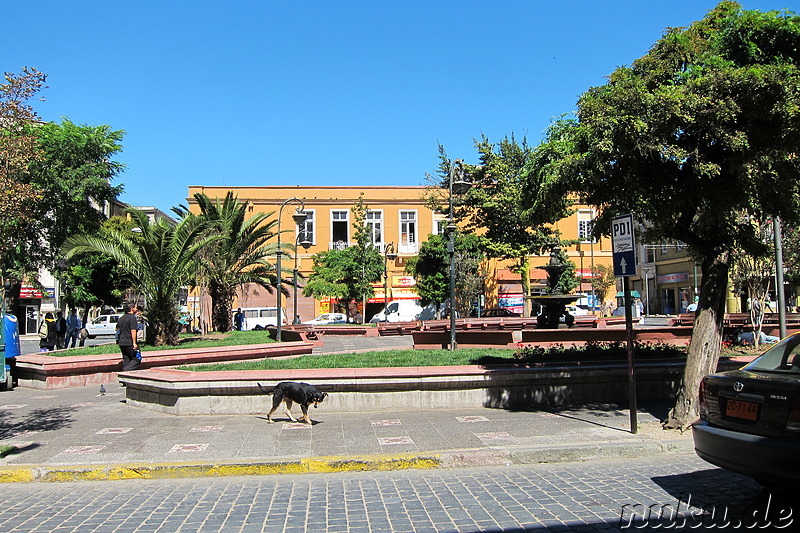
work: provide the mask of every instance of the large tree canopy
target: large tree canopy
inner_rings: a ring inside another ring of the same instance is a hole
[[[645,239],[677,239],[687,244],[702,268],[700,305],[682,387],[669,425],[683,428],[696,419],[699,379],[716,368],[720,347],[731,251],[760,254],[764,247],[750,219],[763,220],[776,214],[792,225],[800,222],[800,20],[794,13],[744,11],[734,2],[724,1],[691,27],[669,29],[645,56],[613,72],[605,85],[592,88],[580,98],[576,119],[557,122],[544,144],[548,156],[533,175],[566,192],[578,193],[585,202],[600,208],[599,226],[607,231],[609,218],[629,211],[646,226]]]
[[[160,218],[151,222],[146,213],[129,207],[127,213],[138,231],[132,232],[124,228],[107,228],[102,235],[82,234],[71,236],[64,245],[65,256],[69,258],[84,252],[98,252],[115,260],[121,269],[130,276],[134,288],[143,294],[147,303],[145,314],[148,322],[147,343],[154,345],[176,345],[178,341],[179,324],[178,315],[177,296],[179,289],[193,281],[197,270],[197,255],[204,246],[220,237],[216,234],[208,232],[206,224],[199,216],[187,215],[175,226]]]
[[[420,247],[418,255],[408,259],[405,271],[416,279],[416,290],[420,297],[423,305],[433,303],[439,306],[449,298],[449,272],[450,266],[448,248],[449,238],[445,235],[430,235]],[[481,249],[479,239],[476,235],[457,232],[455,236],[456,298],[457,303],[455,307],[462,316],[467,316],[472,302],[478,299],[482,293],[484,277],[480,265],[484,255]]]
[[[521,276],[523,291],[526,295],[530,294],[529,256],[538,255],[558,242],[558,235],[551,225],[568,214],[569,204],[567,197],[563,195],[546,198],[541,195],[537,175],[530,175],[528,169],[538,155],[524,139],[519,143],[513,135],[495,143],[485,136],[474,141],[479,157],[479,165],[466,165],[466,173],[473,184],[468,193],[455,199],[454,216],[465,231],[473,233],[479,237],[483,251],[487,257],[507,259],[514,261],[514,267]],[[440,163],[436,184],[439,195],[433,198],[432,206],[444,212],[448,199],[441,194],[448,192],[450,163],[443,146],[439,145]],[[527,195],[528,204],[523,202],[524,187],[537,196]],[[529,314],[529,302],[526,298],[526,314]]]

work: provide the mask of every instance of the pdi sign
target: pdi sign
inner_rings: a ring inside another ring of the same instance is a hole
[[[612,232],[612,247],[613,255],[614,275],[618,277],[628,277],[636,275],[636,263],[635,250],[634,231],[632,215],[628,214],[613,218],[611,226]]]

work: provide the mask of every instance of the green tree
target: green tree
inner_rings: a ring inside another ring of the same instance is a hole
[[[304,295],[319,298],[329,296],[345,302],[360,301],[374,295],[372,284],[381,281],[384,271],[384,259],[381,251],[371,243],[370,228],[365,222],[368,207],[364,203],[362,195],[352,209],[355,245],[339,250],[331,250],[322,252],[313,256],[313,270],[303,291]],[[350,321],[350,309],[348,305],[347,314]]]
[[[46,75],[32,68],[23,68],[21,74],[5,73],[5,83],[0,83],[0,268],[4,282],[9,278],[14,288],[14,300],[18,295],[19,283],[32,269],[16,265],[9,258],[23,242],[29,226],[34,224],[41,209],[42,193],[36,186],[19,181],[30,163],[41,157],[41,152],[36,139],[30,132],[29,126],[38,120],[34,109],[28,102],[45,87]]]
[[[548,199],[537,197],[539,188],[534,176],[529,175],[528,167],[532,164],[536,155],[524,139],[520,143],[512,136],[494,144],[485,136],[475,142],[479,157],[479,165],[465,167],[473,185],[468,193],[458,200],[454,215],[465,231],[480,235],[483,250],[488,257],[512,260],[514,264],[513,270],[521,275],[523,292],[526,296],[530,295],[529,256],[541,255],[542,251],[558,242],[558,237],[551,224],[567,215],[569,203],[565,196],[557,196]],[[439,187],[442,192],[448,188],[450,162],[443,147],[440,145]],[[523,182],[529,189],[528,204],[524,203]],[[443,210],[445,198],[438,197],[438,210]],[[529,300],[526,299],[526,315],[530,314]]]
[[[609,291],[616,288],[616,278],[614,274],[613,267],[607,265],[599,264],[592,267],[591,272],[592,272],[591,285],[595,294],[596,302],[602,304],[607,298]]]
[[[64,266],[61,273],[61,292],[63,301],[70,307],[84,309],[82,320],[85,324],[88,318],[89,307],[93,306],[108,305],[118,307],[122,302],[126,291],[130,288],[131,280],[120,268],[118,263],[113,259],[98,252],[85,252],[71,258]],[[118,231],[131,232],[134,226],[130,219],[116,215],[104,222],[100,229],[99,234],[103,239],[108,231]],[[85,339],[81,339],[81,347]]]
[[[447,250],[449,238],[443,235],[429,235],[428,240],[421,244],[418,254],[407,261],[405,271],[416,279],[416,290],[424,306],[433,303],[439,308],[449,297],[449,254]],[[474,235],[457,232],[455,240],[456,266],[456,308],[464,317],[469,313],[471,304],[482,293],[485,274],[481,265],[484,256],[481,247],[480,239]]]
[[[154,345],[176,345],[178,341],[179,319],[177,296],[179,290],[193,281],[197,269],[196,256],[203,247],[219,237],[213,234],[204,234],[206,228],[201,218],[188,214],[175,226],[160,218],[151,223],[144,212],[131,208],[126,211],[138,232],[115,229],[111,229],[103,235],[83,234],[70,237],[65,244],[64,253],[68,259],[83,252],[99,252],[115,260],[132,279],[134,287],[144,295],[147,305],[145,313],[148,322],[147,343]]]
[[[550,130],[542,149],[546,156],[534,175],[548,188],[579,194],[586,203],[599,207],[598,226],[608,232],[611,217],[629,212],[646,224],[645,243],[673,239],[686,243],[701,265],[702,279],[699,307],[682,384],[667,426],[685,428],[697,418],[699,382],[704,375],[715,370],[719,355],[732,251],[760,255],[764,245],[746,216],[762,219],[780,215],[789,226],[800,222],[800,84],[800,19],[793,13],[746,11],[734,2],[723,1],[703,19],[686,28],[670,28],[645,56],[613,72],[605,85],[589,89],[579,100],[576,120],[561,120]]]
[[[201,192],[194,196],[200,208],[200,218],[206,223],[208,230],[219,237],[210,243],[199,254],[199,280],[207,287],[212,304],[212,330],[225,332],[232,330],[231,309],[237,289],[248,283],[255,283],[271,293],[276,280],[275,267],[267,258],[276,254],[277,245],[268,243],[276,235],[277,219],[269,220],[274,213],[264,213],[247,218],[247,205],[236,198],[232,192],[228,192],[224,200],[210,198]]]
[[[27,124],[25,132],[37,140],[38,156],[30,160],[25,171],[18,173],[17,181],[35,188],[41,197],[33,209],[35,218],[17,229],[14,239],[14,247],[2,257],[5,270],[35,272],[42,268],[54,270],[61,258],[61,248],[69,235],[98,231],[106,216],[100,209],[115,198],[122,190],[122,186],[112,186],[110,182],[122,169],[122,165],[113,161],[112,157],[121,150],[122,131],[111,131],[108,126],[78,126],[66,119],[61,123]]]

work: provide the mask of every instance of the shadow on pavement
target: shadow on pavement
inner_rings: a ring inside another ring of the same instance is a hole
[[[633,502],[623,510],[620,524],[629,524],[632,529],[647,527],[652,529],[733,531],[752,530],[773,530],[796,531],[800,523],[800,506],[794,493],[777,490],[767,490],[750,478],[716,468],[677,475],[651,477],[653,481],[673,497],[673,501],[657,502]],[[719,487],[731,476],[736,476],[740,480],[735,491],[720,492]]]
[[[20,418],[14,417],[10,412],[0,412],[0,439],[6,439],[23,435],[28,432],[42,432],[55,430],[66,427],[70,427],[74,420],[72,414],[76,409],[72,407],[55,407],[33,410],[25,416]]]

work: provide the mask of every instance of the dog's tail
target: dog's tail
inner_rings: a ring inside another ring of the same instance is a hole
[[[268,395],[272,395],[274,392],[275,387],[270,388],[266,388],[259,383],[257,383],[258,387],[262,390],[261,391]]]

